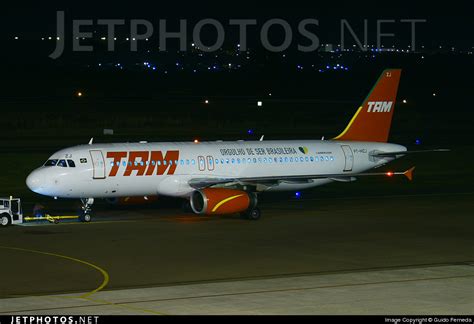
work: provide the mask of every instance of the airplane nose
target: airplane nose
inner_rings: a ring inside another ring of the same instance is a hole
[[[41,179],[38,170],[35,170],[29,174],[26,180],[26,184],[28,187],[28,188],[34,192],[38,192],[41,188]]]

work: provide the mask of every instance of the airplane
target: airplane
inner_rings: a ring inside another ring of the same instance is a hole
[[[63,149],[53,154],[43,165],[32,172],[26,179],[26,184],[33,192],[56,198],[73,198],[82,200],[82,221],[91,221],[91,207],[96,198],[115,199],[126,197],[143,197],[144,201],[160,195],[186,198],[194,214],[216,215],[240,213],[243,218],[257,221],[261,216],[257,197],[260,192],[275,191],[302,190],[334,182],[351,182],[362,176],[387,176],[404,175],[411,181],[414,168],[401,172],[365,172],[384,165],[407,154],[421,151],[408,151],[404,145],[387,143],[401,74],[401,69],[385,69],[342,133],[330,140],[284,140],[192,142],[120,143],[96,144],[91,143]]]

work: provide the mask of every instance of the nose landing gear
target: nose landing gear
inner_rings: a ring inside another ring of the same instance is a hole
[[[81,208],[81,212],[79,218],[81,222],[90,222],[91,220],[92,209],[91,206],[92,206],[94,202],[94,198],[89,198],[85,199],[81,199],[82,206]]]

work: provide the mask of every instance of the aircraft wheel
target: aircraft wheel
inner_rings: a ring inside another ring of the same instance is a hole
[[[10,225],[11,223],[11,218],[9,214],[3,213],[5,214],[0,215],[0,226],[2,227],[6,227]]]
[[[91,215],[89,214],[85,214],[80,217],[81,222],[91,222]]]
[[[261,217],[261,213],[259,208],[254,208],[247,212],[247,218],[250,220],[259,220]]]

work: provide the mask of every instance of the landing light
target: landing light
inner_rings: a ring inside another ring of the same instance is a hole
[[[195,138],[194,143],[198,144],[196,143],[199,143],[199,141],[200,140],[196,139]]]
[[[393,176],[394,173],[390,171],[385,173],[387,174],[386,175],[389,177]]]

